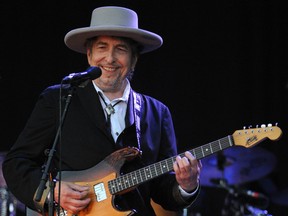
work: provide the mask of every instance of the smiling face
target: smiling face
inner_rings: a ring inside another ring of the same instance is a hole
[[[97,85],[101,89],[106,93],[122,93],[126,85],[126,79],[133,71],[137,62],[138,56],[132,44],[128,40],[121,38],[117,37],[105,36],[100,36],[91,40],[87,47],[87,56],[88,62],[90,66],[95,66],[100,67],[102,71],[102,75],[97,79],[93,80]]]

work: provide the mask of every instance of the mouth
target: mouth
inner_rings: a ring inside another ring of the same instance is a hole
[[[117,70],[117,68],[115,67],[110,67],[102,66],[101,68],[106,71],[111,72],[113,72]]]

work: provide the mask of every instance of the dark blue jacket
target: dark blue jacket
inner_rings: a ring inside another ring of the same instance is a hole
[[[105,116],[97,93],[90,80],[86,85],[75,87],[73,94],[61,132],[61,146],[58,142],[51,166],[55,172],[59,173],[59,160],[61,151],[61,170],[66,171],[78,171],[91,169],[95,170],[91,177],[94,182],[109,174],[103,170],[109,170],[110,162],[101,168],[94,167],[98,164],[102,164],[104,159],[115,151],[128,147],[138,147],[135,124],[133,95],[131,90],[129,98],[126,116],[125,115],[126,127],[115,142],[106,127]],[[46,159],[45,153],[53,144],[59,123],[59,97],[60,84],[46,88],[42,93],[24,129],[7,155],[3,165],[3,173],[9,189],[18,199],[30,208],[35,209],[33,198],[42,176],[43,165]],[[171,115],[169,110],[164,104],[153,98],[141,94],[141,118],[140,123],[141,139],[140,146],[141,156],[125,162],[122,167],[117,165],[121,158],[112,159],[112,166],[118,175],[132,171],[141,167],[153,164],[161,160],[173,157],[177,154],[176,138]],[[186,202],[180,196],[174,174],[170,171],[140,185],[122,196],[113,197],[113,203],[118,202],[130,209],[134,209],[141,215],[154,215],[150,202],[150,198],[170,210],[178,210],[191,204],[196,196]],[[62,101],[62,110],[64,109],[68,92],[71,88],[67,86],[61,89]],[[124,157],[121,152],[120,157]]]

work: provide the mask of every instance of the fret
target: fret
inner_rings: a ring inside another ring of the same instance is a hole
[[[124,175],[123,178],[124,180],[125,188],[129,188],[131,186],[128,178],[127,175]]]
[[[145,173],[146,179],[151,179],[152,175],[151,176],[151,171],[149,167],[147,167],[144,169]]]
[[[157,177],[157,172],[155,168],[155,164],[152,164],[148,167],[150,167],[151,176],[153,179],[156,175]]]
[[[132,172],[130,175],[132,182],[133,185],[136,185],[137,184],[137,180],[135,174],[134,173],[136,172]]]
[[[155,173],[154,176],[158,176],[159,175],[157,171],[158,171],[157,166],[156,167],[157,163],[155,163],[154,166]]]
[[[162,173],[164,173],[168,171],[168,165],[165,159],[164,161],[160,161],[161,166],[162,170]]]
[[[123,179],[122,183],[123,182],[122,186],[124,190],[125,189],[131,187],[131,185],[127,175],[123,175],[122,181]]]
[[[220,140],[218,140],[219,146],[220,146],[220,150],[222,150],[222,148]]]
[[[121,177],[118,179],[118,187],[120,191],[124,189],[124,187],[123,189],[124,185],[123,176],[119,176]]]
[[[214,152],[217,152],[221,150],[221,148],[222,150],[221,145],[220,146],[218,141],[216,142],[214,142],[214,147],[213,145],[214,149]]]
[[[142,168],[138,171],[140,171],[140,178],[141,180],[139,181],[144,182],[145,180],[143,179],[143,175],[141,173],[141,169],[144,169]]]
[[[229,141],[229,145],[232,146],[234,145],[234,143],[231,136],[228,136]]]
[[[201,152],[202,152],[200,147],[196,147],[198,148],[195,148],[195,156],[197,159],[202,158],[202,156]]]
[[[173,169],[173,165],[174,161],[173,158],[168,159],[166,160],[168,163],[167,162],[168,166],[168,171],[174,170]]]
[[[127,177],[130,187],[134,186],[132,178],[132,175],[130,174],[125,174],[126,178]]]
[[[113,194],[115,193],[115,187],[114,182],[116,181],[112,180],[108,182],[108,185],[110,193]]]
[[[206,156],[205,155],[202,147],[200,147],[202,153],[202,157]]]
[[[164,173],[162,169],[161,165],[158,161],[156,164],[155,162],[155,166],[156,166],[159,173],[162,174]]]
[[[211,155],[212,154],[214,153],[213,149],[211,145],[211,142],[209,143]]]
[[[150,176],[147,176],[146,171],[145,169],[147,168],[145,167],[140,169],[141,171],[141,175],[143,176],[144,180],[144,181],[148,180],[148,177]]]
[[[161,163],[161,161],[156,164],[159,164],[160,170],[161,168],[161,173],[164,173],[163,167]]]
[[[196,148],[191,150],[190,149],[190,154],[191,152],[193,156],[197,158],[196,153],[195,149],[196,150]],[[184,154],[183,153],[183,155],[184,155]]]
[[[208,145],[204,145],[204,152],[203,150],[204,153],[204,157],[208,155],[212,154],[211,147],[211,145],[207,144]]]
[[[140,181],[141,177],[141,171],[142,169],[138,170],[133,172],[135,173],[134,177],[135,182],[136,181],[135,185],[138,185]]]
[[[119,179],[118,178],[116,182],[115,180],[115,187],[116,191],[120,191],[118,183]]]
[[[139,170],[141,181],[143,182],[147,180],[145,173],[145,169],[144,171],[145,168],[146,167],[142,168],[139,169]]]
[[[112,188],[114,193],[118,192],[119,190],[118,185],[117,187],[117,183],[118,179],[114,179],[116,180],[112,180],[114,181],[110,183],[114,183],[112,185],[113,187]]]

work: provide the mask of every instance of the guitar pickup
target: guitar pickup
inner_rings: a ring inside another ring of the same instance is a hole
[[[94,192],[96,196],[96,200],[99,202],[103,201],[103,200],[107,199],[107,195],[105,190],[104,183],[99,183],[95,185],[94,186]]]

